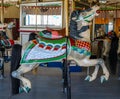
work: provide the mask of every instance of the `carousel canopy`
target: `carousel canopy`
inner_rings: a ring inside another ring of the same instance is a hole
[[[6,7],[7,7],[18,4],[19,2],[19,0],[0,0],[0,6],[1,6],[3,2],[3,6]]]
[[[88,6],[92,3],[94,2],[95,3],[100,3],[102,11],[103,10],[113,10],[120,9],[120,0],[74,0],[74,1],[78,2],[78,6],[80,2],[81,3],[86,4],[84,5]],[[17,4],[22,1],[22,0],[1,0],[0,1],[1,4],[2,2],[3,1],[4,4],[3,4],[5,7],[8,6],[15,4]],[[35,0],[23,0],[24,1],[28,2],[29,1],[37,1]],[[55,0],[40,0],[42,1],[57,1]],[[70,1],[72,0],[68,0]],[[39,1],[39,0],[38,0],[38,1]]]
[[[119,9],[120,11],[120,0],[99,0],[101,7],[102,10],[118,10]]]
[[[79,8],[81,4],[82,5],[86,7],[88,7],[95,4],[100,4],[101,8],[101,10],[115,10],[119,9],[120,11],[120,0],[73,0],[78,3],[75,4],[77,5],[75,6]]]

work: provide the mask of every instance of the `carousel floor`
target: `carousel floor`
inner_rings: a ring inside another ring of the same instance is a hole
[[[52,68],[40,67],[39,66],[37,75],[33,75],[32,72],[30,72],[24,75],[27,77],[31,80],[32,84],[32,89],[29,94],[24,93],[10,97],[10,85],[9,68],[9,63],[6,64],[5,65],[5,78],[1,80],[0,81],[0,99],[67,99],[67,98],[66,94],[62,92],[62,74],[61,69],[57,68]],[[100,71],[98,75],[98,77],[94,82],[90,82],[84,81],[84,79],[86,75],[86,68],[85,68],[81,71],[83,72],[71,73],[71,99],[120,99],[120,80],[118,80],[118,77],[114,75],[115,76],[111,75],[109,81],[106,82],[102,84],[100,82],[100,75],[102,70],[100,68]],[[90,72],[91,72],[93,68],[90,68]]]

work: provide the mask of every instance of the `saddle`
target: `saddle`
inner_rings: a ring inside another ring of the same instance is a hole
[[[43,37],[38,38],[30,41],[31,42],[27,48],[26,48],[24,52],[24,56],[22,57],[21,64],[27,63],[31,63],[30,64],[38,62],[38,63],[57,61],[59,61],[65,58],[67,54],[68,55],[70,53],[71,45],[69,40],[67,46],[66,45],[66,39],[65,37],[61,38],[57,39],[59,38],[55,39],[47,38],[43,36]],[[67,53],[66,54],[66,49],[68,49]]]

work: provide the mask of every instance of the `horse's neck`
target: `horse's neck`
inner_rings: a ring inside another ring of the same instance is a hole
[[[90,42],[90,29],[87,29],[87,30],[79,34],[82,38],[79,38],[82,40],[88,42]]]
[[[90,42],[90,29],[89,28],[91,24],[91,22],[87,22],[84,20],[79,20],[81,21],[77,21],[77,30],[80,32],[78,32],[80,37],[81,37],[83,38],[79,38],[84,41]]]
[[[13,39],[12,30],[10,29],[6,29],[6,35],[7,35],[9,39]]]

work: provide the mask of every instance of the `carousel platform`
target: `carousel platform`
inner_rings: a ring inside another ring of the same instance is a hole
[[[67,99],[66,93],[63,93],[62,74],[62,72],[60,68],[53,68],[43,67],[39,67],[36,75],[35,75],[31,72],[26,73],[24,76],[25,76],[31,80],[32,84],[32,91],[31,89],[30,93],[24,93],[12,96],[11,95],[10,87],[11,89],[10,79],[10,63],[5,63],[5,78],[0,80],[0,99]],[[120,89],[120,81],[116,75],[111,75],[109,81],[105,82],[102,85],[100,82],[100,77],[102,70],[100,69],[98,76],[98,77],[95,81],[91,82],[85,81],[84,79],[86,76],[86,68],[82,68],[82,72],[72,72],[71,75],[71,99],[120,99],[120,93],[119,95]],[[90,74],[94,68],[92,66],[90,69]]]

